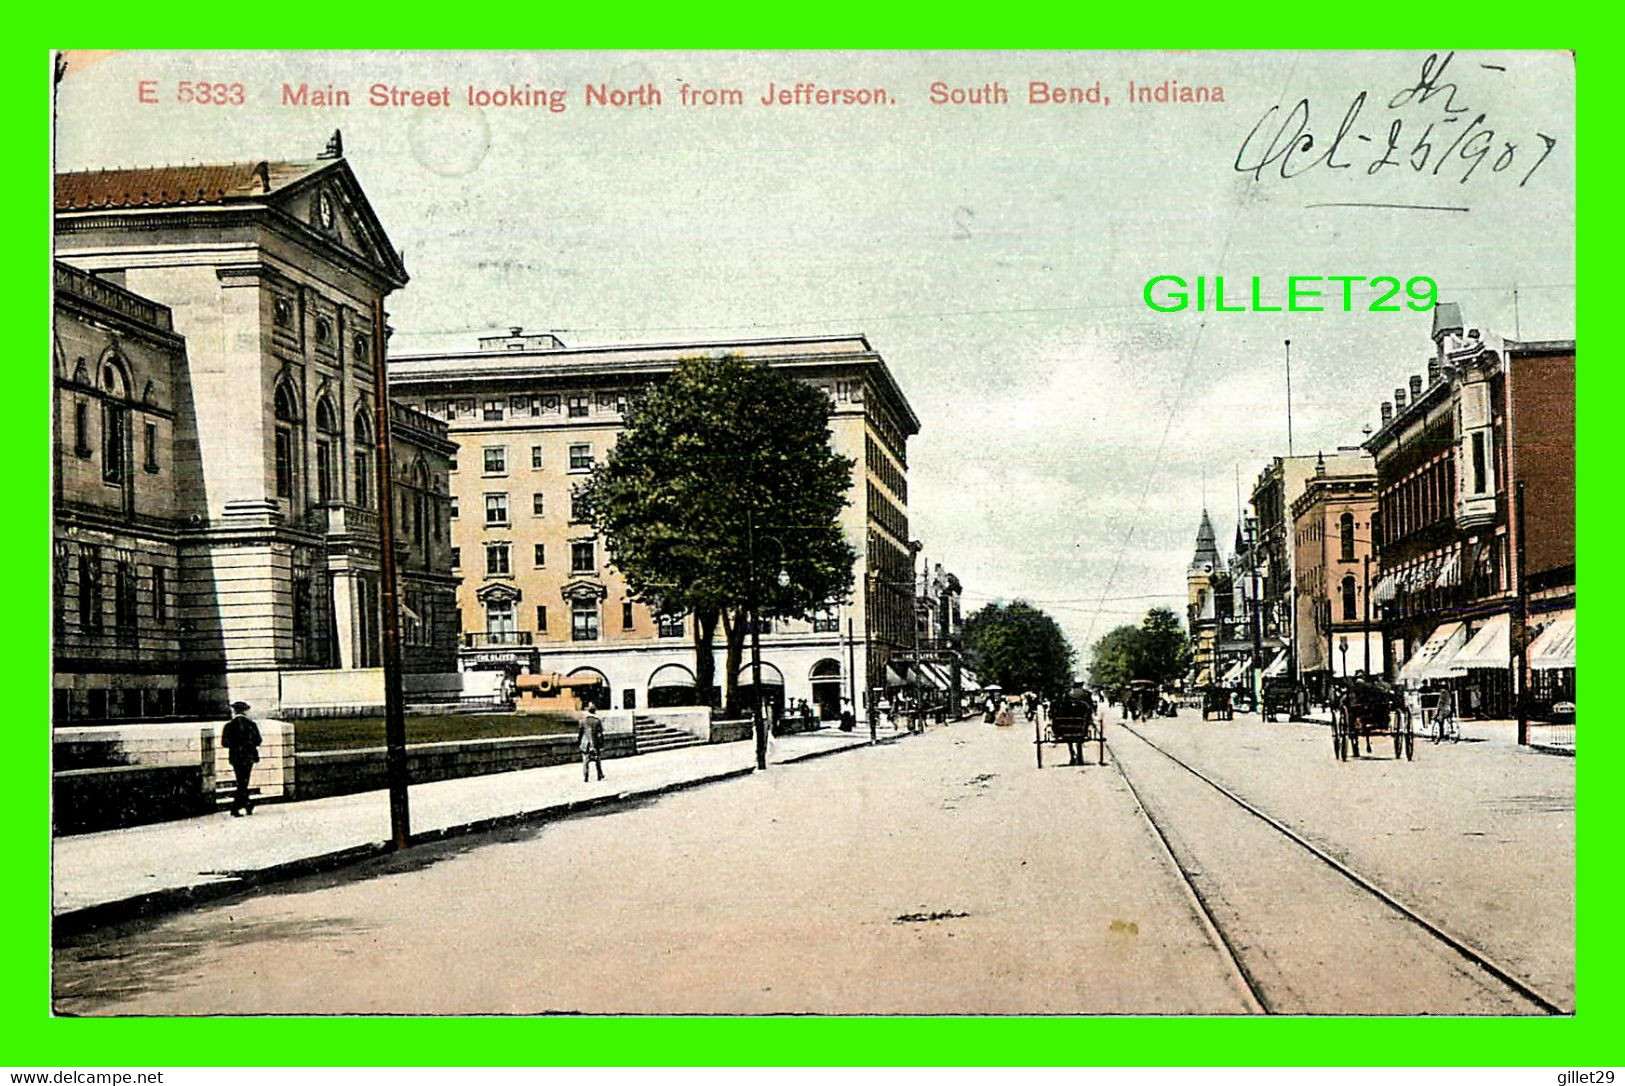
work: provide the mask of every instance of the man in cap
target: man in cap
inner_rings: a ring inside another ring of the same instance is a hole
[[[262,738],[256,723],[245,714],[252,707],[246,702],[238,701],[231,704],[233,715],[221,731],[221,743],[226,748],[235,776],[235,785],[231,813],[235,817],[253,813],[249,791],[249,782],[254,764],[259,760],[259,748]]]

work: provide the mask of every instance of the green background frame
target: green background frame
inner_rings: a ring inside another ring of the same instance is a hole
[[[1606,261],[1622,176],[1609,140],[1618,61],[1613,38],[1576,6],[1475,4],[1462,8],[1342,8],[1252,7],[1163,8],[1150,22],[1139,5],[890,9],[846,1],[800,6],[671,4],[641,12],[629,5],[483,8],[476,26],[450,6],[403,1],[379,6],[72,5],[9,13],[3,85],[14,157],[3,176],[14,241],[2,272],[13,311],[10,422],[0,435],[14,491],[11,529],[0,536],[15,605],[0,628],[0,654],[12,693],[0,722],[10,740],[0,758],[0,824],[6,827],[8,869],[0,899],[0,990],[6,1031],[0,1064],[15,1068],[230,1066],[239,1053],[278,1053],[290,1066],[609,1065],[1529,1065],[1574,1068],[1619,1064],[1622,1001],[1615,914],[1620,902],[1614,835],[1621,818],[1615,779],[1620,747],[1600,693],[1579,772],[1577,1015],[1566,1019],[1467,1019],[576,1018],[310,1019],[53,1019],[49,1002],[49,720],[50,626],[49,346],[49,49],[66,45],[168,48],[609,48],[1511,48],[1586,48],[1577,56],[1603,69],[1576,78],[1597,94],[1596,111],[1580,110],[1579,179],[1578,208],[1589,210],[1589,244],[1578,245],[1580,311],[1609,312],[1620,304],[1598,290],[1618,274]],[[1592,682],[1609,683],[1622,592],[1608,565],[1617,514],[1601,494],[1605,427],[1617,426],[1621,363],[1606,356],[1580,369],[1579,456],[1579,566],[1589,571],[1584,646]],[[1597,342],[1606,347],[1611,329],[1599,320]]]

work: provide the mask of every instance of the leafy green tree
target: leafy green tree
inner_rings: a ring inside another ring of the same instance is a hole
[[[577,508],[605,538],[610,559],[634,596],[664,615],[695,615],[695,673],[701,694],[710,705],[716,677],[711,649],[719,623],[725,634],[724,705],[737,712],[741,664],[751,602],[762,619],[804,617],[820,606],[850,595],[856,553],[845,540],[837,519],[846,504],[854,461],[832,451],[829,424],[832,406],[824,392],[771,368],[732,356],[684,360],[667,378],[628,404],[620,439],[577,494]]]
[[[1142,630],[1139,626],[1124,625],[1112,629],[1095,644],[1089,669],[1089,679],[1092,684],[1118,695],[1136,675],[1136,666],[1141,653]]]
[[[1155,608],[1149,611],[1138,626],[1125,625],[1113,629],[1094,646],[1090,667],[1090,682],[1113,691],[1120,691],[1131,680],[1150,680],[1160,685],[1176,681],[1183,677],[1190,666],[1193,649],[1178,617],[1169,608]]]
[[[997,683],[1007,694],[1030,691],[1051,696],[1066,692],[1071,686],[1074,651],[1054,619],[1021,599],[1008,604],[989,603],[967,618],[964,627],[964,640],[967,663],[983,681]]]
[[[1180,620],[1171,609],[1163,607],[1150,610],[1141,623],[1136,677],[1147,679],[1163,684],[1175,682],[1186,676],[1193,658],[1193,648]]]

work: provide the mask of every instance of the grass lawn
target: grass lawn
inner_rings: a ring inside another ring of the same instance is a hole
[[[563,714],[493,714],[405,715],[407,745],[473,739],[564,734],[575,735],[577,728],[576,720]],[[384,746],[385,742],[385,720],[380,717],[317,718],[301,719],[294,722],[296,749],[301,752],[332,751]]]

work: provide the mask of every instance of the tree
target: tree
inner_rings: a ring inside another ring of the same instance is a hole
[[[1132,680],[1150,680],[1160,685],[1181,679],[1190,667],[1193,648],[1179,620],[1169,608],[1154,608],[1147,613],[1139,626],[1120,626],[1109,632],[1095,645],[1090,666],[1090,682],[1109,690],[1119,690]]]
[[[1021,599],[1007,605],[990,603],[971,615],[964,624],[964,640],[967,663],[984,683],[995,682],[1007,693],[1031,691],[1052,697],[1070,690],[1075,652],[1053,618]]]
[[[1192,662],[1193,648],[1180,620],[1169,607],[1151,609],[1142,620],[1138,677],[1152,680],[1160,684],[1176,682],[1185,676]]]
[[[836,521],[846,502],[854,462],[831,449],[829,422],[832,406],[825,393],[771,368],[731,356],[681,361],[670,376],[628,404],[619,441],[577,494],[577,509],[605,538],[609,557],[633,595],[664,615],[694,614],[697,687],[709,705],[716,678],[711,648],[719,622],[725,634],[724,703],[729,712],[737,711],[739,675],[751,604],[760,618],[798,618],[850,594],[856,557]]]

